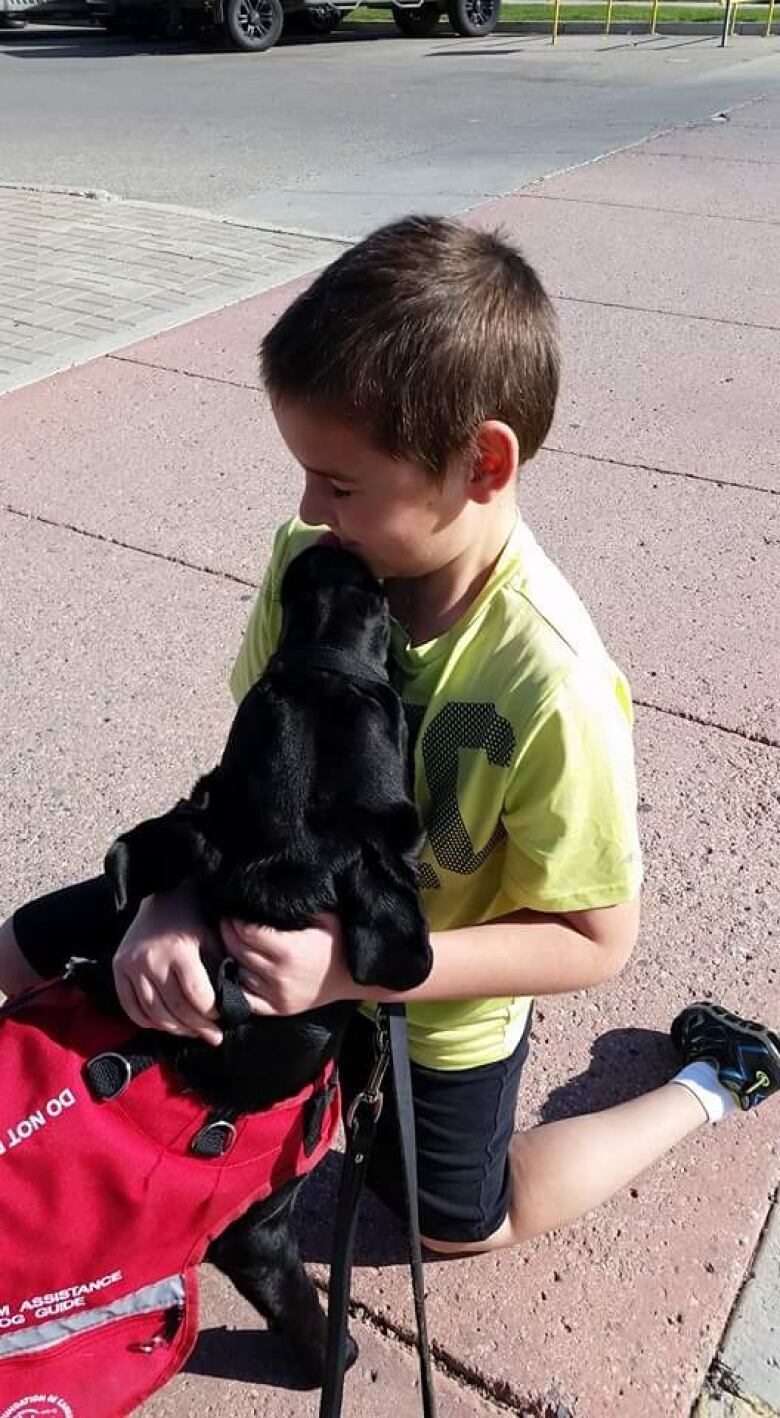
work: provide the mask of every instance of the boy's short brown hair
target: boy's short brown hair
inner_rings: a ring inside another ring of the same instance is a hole
[[[554,309],[533,269],[503,237],[436,217],[412,216],[379,229],[336,259],[293,301],[261,343],[261,369],[270,396],[300,399],[360,426],[382,451],[417,462],[439,480],[452,456],[472,448],[477,427],[488,418],[505,421],[518,436],[521,463],[534,456],[551,426],[560,370]]]

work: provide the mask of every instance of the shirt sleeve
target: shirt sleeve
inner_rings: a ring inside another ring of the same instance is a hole
[[[276,582],[273,559],[266,573],[251,613],[229,680],[230,688],[236,703],[240,703],[262,674],[278,642],[281,625],[281,607],[275,590]]]
[[[557,688],[525,741],[513,771],[502,817],[507,837],[502,887],[516,905],[549,913],[600,908],[633,898],[642,882],[642,866],[637,823],[637,796],[632,737],[632,712],[627,686],[617,670],[613,676],[575,668]]]

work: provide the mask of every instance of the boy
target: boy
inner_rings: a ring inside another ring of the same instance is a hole
[[[601,1113],[555,1122],[512,1136],[534,995],[586,989],[619,973],[638,938],[640,871],[629,690],[574,593],[516,515],[517,471],[540,447],[552,420],[558,384],[557,336],[552,308],[535,274],[516,251],[496,236],[437,219],[411,218],[378,231],[336,261],[285,312],[262,344],[263,371],[278,428],[306,477],[299,517],[277,533],[270,567],[231,677],[239,700],[263,670],[279,636],[279,585],[288,561],[313,539],[328,533],[361,556],[386,586],[394,623],[391,660],[408,712],[416,797],[426,832],[419,877],[435,961],[428,981],[407,995],[419,1156],[421,1226],[428,1249],[442,1254],[482,1252],[517,1244],[589,1211],[698,1126],[758,1101],[780,1086],[780,1042],[772,1033],[710,1006],[692,1006],[672,1026],[685,1068],[661,1089]],[[218,1040],[213,992],[200,956],[211,944],[185,890],[143,903],[116,954],[115,975],[121,1002],[137,1024]],[[326,915],[297,933],[225,921],[221,942],[238,960],[256,1012],[296,1013],[337,998],[364,998],[345,969],[337,918]],[[52,953],[106,924],[106,889],[99,880],[23,907],[3,932],[7,977],[18,984],[53,967]],[[340,1067],[347,1102],[368,1074],[372,1026],[362,1011],[349,1031]],[[399,1206],[400,1186],[391,1108],[384,1111],[374,1159],[373,1185],[391,1205]]]

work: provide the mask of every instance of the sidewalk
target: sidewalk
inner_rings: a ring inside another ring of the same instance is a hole
[[[469,219],[514,231],[557,299],[566,350],[563,400],[548,445],[523,477],[521,506],[543,543],[578,587],[634,689],[647,885],[642,939],[628,970],[609,988],[540,1005],[518,1120],[520,1126],[610,1104],[661,1082],[671,1070],[667,1025],[681,1003],[710,991],[741,1010],[780,1018],[777,945],[780,792],[777,386],[780,289],[773,255],[780,216],[780,98],[768,98],[730,113],[729,120],[681,129],[473,211]],[[214,757],[231,713],[223,683],[268,553],[272,528],[289,512],[298,484],[257,385],[256,345],[290,291],[276,289],[6,397],[0,402],[6,618],[2,665],[7,710],[0,787],[11,818],[1,908],[93,867],[119,824],[162,807]],[[505,1412],[551,1418],[679,1418],[735,1418],[780,1412],[776,1221],[742,1299],[780,1177],[777,1109],[701,1133],[596,1215],[519,1253],[426,1266],[441,1418],[488,1418]],[[142,1410],[146,1418],[230,1413],[231,1418],[313,1418],[317,1396],[300,1390],[286,1354],[217,1275],[206,1273],[201,1340],[187,1372]],[[360,1361],[348,1380],[347,1415],[411,1418],[419,1411],[410,1346],[411,1300],[400,1236],[377,1202],[365,1206],[353,1292]],[[337,1167],[334,1158],[313,1181],[302,1215],[306,1252],[323,1281]]]
[[[293,230],[282,231],[154,203],[115,200],[107,193],[72,193],[8,187],[0,183],[0,393],[120,347],[129,337],[142,338],[280,284],[333,258],[344,247],[338,241]]]

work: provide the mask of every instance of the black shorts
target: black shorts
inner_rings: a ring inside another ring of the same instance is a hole
[[[499,1229],[507,1214],[510,1182],[508,1152],[513,1131],[520,1077],[528,1051],[530,1020],[516,1050],[504,1061],[458,1071],[436,1070],[412,1063],[421,1232],[432,1239],[456,1242],[480,1242]],[[16,941],[31,965],[45,978],[59,973],[70,955],[88,955],[117,946],[132,918],[132,909],[117,915],[105,878],[97,878],[44,896],[18,909],[13,918]],[[405,1214],[392,1083],[388,1076],[368,1181],[373,1191],[403,1218]],[[373,1024],[357,1015],[348,1028],[339,1068],[346,1108],[366,1082],[373,1062]]]
[[[529,1049],[530,1019],[515,1051],[503,1061],[462,1070],[438,1070],[411,1063],[415,1116],[420,1226],[422,1234],[434,1240],[465,1242],[483,1241],[500,1227],[508,1212],[510,1180],[508,1152],[513,1132],[520,1077]],[[385,1084],[385,1104],[379,1122],[368,1178],[372,1190],[403,1219],[405,1214],[392,1082],[388,1075]],[[368,1079],[373,1059],[374,1024],[359,1014],[349,1026],[339,1065],[345,1109]]]

